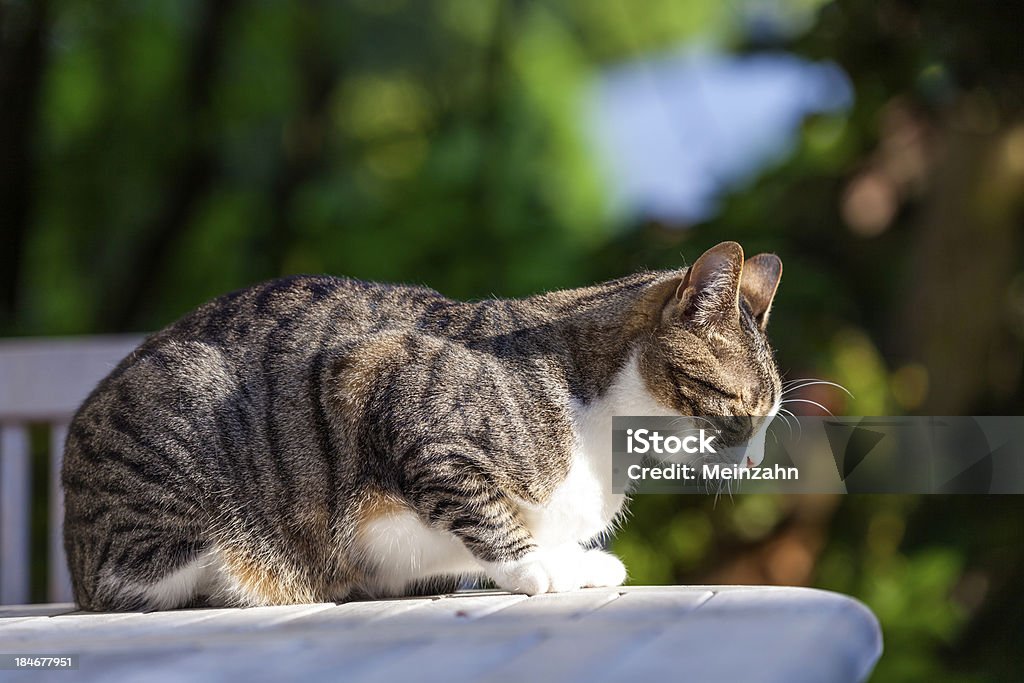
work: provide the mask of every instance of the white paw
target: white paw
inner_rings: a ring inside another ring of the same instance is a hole
[[[586,587],[606,587],[619,586],[625,581],[627,574],[624,564],[616,556],[601,550],[593,549],[585,552],[583,558],[583,568],[584,580],[582,585]]]
[[[583,576],[580,571],[580,561],[584,553],[579,547],[567,547],[537,549],[519,560],[493,563],[485,563],[485,569],[489,577],[501,588],[511,592],[532,595],[573,590],[582,587]]]
[[[621,561],[609,554],[598,550],[585,551],[575,545],[556,548],[544,548],[536,550],[517,561],[486,563],[485,568],[489,577],[501,588],[510,592],[534,595],[551,592],[564,592],[592,586],[618,586],[625,580],[626,571]]]

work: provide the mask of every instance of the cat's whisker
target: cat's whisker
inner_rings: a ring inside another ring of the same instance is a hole
[[[834,417],[834,414],[827,408],[823,405],[815,401],[809,399],[794,398],[790,399],[786,399],[781,403],[785,404],[799,402],[811,404],[816,406],[830,415]]]
[[[798,428],[796,439],[799,443],[802,437],[802,425],[801,425],[798,417],[791,411],[780,406],[779,411],[779,415],[783,416],[785,420],[789,423],[789,416],[792,417]]]
[[[670,424],[673,427],[678,424],[688,420],[697,420],[705,422],[713,428],[717,428],[715,424],[709,419],[704,417],[698,416],[683,416],[673,420]],[[699,429],[696,427],[691,427],[691,429]]]
[[[820,385],[831,386],[839,389],[844,392],[852,398],[856,397],[844,386],[834,382],[817,379],[808,379],[804,380],[793,380],[796,382],[802,382],[804,383],[793,385],[785,385],[782,394],[783,396],[794,391],[811,386]]]
[[[715,498],[715,505],[717,506],[718,501],[724,492],[731,497],[731,493],[728,489],[730,484],[730,480],[719,480],[717,486],[717,490]]]
[[[777,417],[781,418],[786,425],[789,431],[791,439],[795,435],[791,424],[788,418],[782,411],[781,406],[779,411],[776,416]]]
[[[801,377],[783,381],[782,385],[787,388],[793,385],[807,382],[816,381],[827,381],[820,378],[806,377]]]

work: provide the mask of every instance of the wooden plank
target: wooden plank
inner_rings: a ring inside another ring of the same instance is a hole
[[[489,681],[513,683],[524,680],[589,680],[595,678],[631,650],[656,636],[667,627],[699,607],[714,595],[711,591],[678,589],[674,592],[654,593],[632,592],[623,588],[620,596],[576,617],[568,622],[560,621],[545,640],[497,668],[487,676]],[[546,620],[537,620],[547,630]]]
[[[31,621],[13,620],[9,626],[0,619],[0,641],[8,649],[27,644],[34,644],[43,638],[54,640],[63,637],[72,637],[77,633],[82,633],[106,623],[128,619],[135,615],[131,613],[102,613],[73,612],[50,617],[35,617]]]
[[[470,621],[491,615],[529,599],[524,595],[501,594],[497,595],[451,594],[401,614],[402,624],[417,627],[428,627],[432,623],[449,623],[457,621]]]
[[[596,629],[548,636],[535,646],[527,649],[497,666],[485,676],[488,683],[516,683],[535,680],[588,681],[595,678],[626,653],[641,643],[657,635],[661,626],[649,622],[645,627],[622,629],[612,628]]]
[[[10,628],[0,618],[0,639],[6,650],[77,652],[84,663],[75,680],[147,679],[203,681],[343,678],[362,682],[413,679],[427,683],[538,680],[605,681],[683,678],[688,680],[827,681],[860,681],[869,673],[881,650],[880,632],[874,616],[854,600],[825,591],[777,588],[720,589],[713,587],[648,590],[626,587],[530,597],[497,593],[455,595],[371,602],[242,609],[196,610],[120,615],[75,613],[51,618],[26,616],[25,607],[10,608]]]
[[[30,443],[27,429],[23,424],[0,423],[0,604],[25,603],[29,598],[29,490],[30,485],[29,452]]]
[[[73,602],[72,588],[65,553],[62,534],[64,510],[63,501],[63,490],[61,484],[61,469],[64,445],[68,428],[67,422],[60,421],[51,425],[50,442],[50,471],[48,531],[49,535],[48,574],[48,599],[55,602]]]
[[[366,659],[348,668],[361,683],[390,683],[411,678],[419,683],[451,683],[455,681],[473,681],[485,679],[492,670],[542,642],[545,636],[533,629],[522,629],[495,639],[487,630],[464,624],[457,637],[433,637],[414,647],[408,647],[385,658]],[[440,665],[428,666],[426,662],[435,662]]]
[[[330,680],[355,680],[353,674],[367,661],[383,661],[404,649],[402,642],[385,642],[355,645],[342,639],[324,639],[315,642],[268,637],[224,645],[220,642],[191,644],[187,647],[170,650],[157,645],[114,652],[101,652],[88,655],[88,667],[82,666],[75,676],[76,683],[104,682],[112,680],[163,680],[196,683],[235,681]]]
[[[9,605],[0,607],[0,619],[27,617],[46,617],[69,613],[76,611],[76,606],[72,603],[51,603],[49,604],[41,604]],[[0,624],[5,623],[9,622],[0,622]]]
[[[375,601],[361,601],[345,603],[291,620],[283,627],[290,631],[300,630],[307,631],[319,629],[327,629],[335,632],[358,628],[391,617],[397,616],[430,604],[440,598],[405,598]]]
[[[819,589],[776,586],[774,590],[742,593],[733,591],[718,592],[699,612],[708,615],[722,615],[734,622],[746,622],[750,614],[757,614],[762,621],[774,623],[776,647],[789,647],[791,681],[865,680],[883,651],[881,628],[875,615],[863,604],[845,596]]]
[[[211,618],[203,619],[190,627],[189,631],[193,634],[205,635],[226,631],[241,633],[278,627],[287,622],[334,607],[334,602],[304,605],[290,605],[236,609],[219,609]],[[201,614],[201,609],[195,611]]]
[[[671,623],[700,607],[715,595],[711,590],[683,588],[677,587],[675,591],[659,593],[635,591],[624,589],[619,598],[604,605],[585,617],[588,624],[611,622],[619,622],[636,623],[651,620]]]
[[[0,629],[0,639],[10,643],[31,643],[36,646],[62,646],[107,651],[135,650],[145,647],[153,647],[182,649],[201,644],[205,646],[215,643],[226,645],[258,639],[254,632],[275,627],[282,634],[281,627],[291,621],[334,607],[334,603],[309,605],[295,605],[239,609],[235,608],[178,610],[144,613],[99,614],[77,613],[73,616],[84,618],[83,628],[70,631],[63,627],[50,633],[44,624],[17,624],[23,628]]]
[[[614,608],[622,598],[618,589],[592,589],[578,592],[527,597],[515,595],[466,596],[460,599],[445,599],[401,616],[402,625],[396,632],[406,636],[408,626],[433,635],[433,639],[382,662],[368,664],[357,672],[360,681],[386,681],[414,675],[420,681],[437,682],[485,679],[526,680],[536,677],[546,680],[561,679],[557,674],[586,673],[600,668],[591,660],[608,662],[606,656],[658,632],[660,624],[639,629],[624,622],[635,610],[628,603],[618,610]],[[689,594],[677,601],[659,598],[655,621],[660,622],[694,608],[711,595],[707,591]],[[445,667],[422,670],[418,663],[428,659],[447,662]],[[435,620],[437,625],[425,629]],[[570,680],[586,680],[584,676]]]
[[[248,610],[226,609],[198,609],[194,610],[179,610],[145,613],[123,613],[114,618],[104,618],[116,615],[76,613],[84,620],[79,627],[71,630],[64,628],[54,631],[44,628],[18,628],[0,629],[0,639],[9,644],[23,643],[34,648],[59,647],[66,649],[90,651],[132,651],[157,645],[162,649],[182,650],[196,645],[213,643],[222,634],[227,634],[230,641],[253,642],[251,631],[273,623],[281,615],[280,611],[269,613],[264,624]],[[236,618],[212,627],[203,623],[226,616]],[[294,614],[307,611],[304,607],[293,609]],[[238,617],[249,621],[240,628]]]
[[[788,591],[742,591],[717,593],[687,617],[619,659],[594,681],[613,681],[665,676],[668,671],[684,672],[692,680],[740,680],[755,677],[760,681],[795,683],[823,681],[861,681],[880,654],[880,639],[876,648],[861,606],[850,599],[817,591],[793,589]]]
[[[286,627],[290,631],[322,629],[347,630],[358,628],[367,629],[384,629],[393,634],[409,631],[416,632],[423,629],[475,620],[507,608],[528,598],[524,595],[513,595],[499,591],[469,591],[464,593],[457,593],[424,598],[409,598],[345,603],[291,621]]]
[[[689,591],[695,590],[710,591],[714,593],[745,591],[767,592],[791,589],[793,587],[783,586],[734,585],[712,585],[695,584],[686,586],[670,585],[627,585],[622,588],[631,593],[677,593],[682,590]]]
[[[593,588],[564,593],[538,595],[517,603],[483,619],[487,624],[508,623],[520,624],[524,622],[542,622],[546,625],[578,619],[620,598],[620,589]]]
[[[143,340],[139,335],[107,336],[75,338],[33,338],[0,340],[0,418],[9,420],[34,421],[67,420],[98,382],[107,374]]]

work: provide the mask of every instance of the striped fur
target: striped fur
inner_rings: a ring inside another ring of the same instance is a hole
[[[779,396],[779,377],[763,330],[782,268],[776,256],[761,255],[745,262],[739,245],[724,242],[684,270],[641,273],[603,284],[516,300],[452,301],[427,288],[368,283],[344,278],[300,276],[276,280],[215,299],[148,339],[95,388],[71,424],[64,460],[65,540],[77,601],[85,609],[162,609],[194,604],[248,605],[319,601],[405,593],[437,579],[485,574],[503,588],[531,593],[622,583],[626,572],[618,560],[587,545],[613,525],[624,503],[607,485],[610,452],[601,441],[614,414],[738,415],[744,424],[733,431],[738,443],[758,432]]]

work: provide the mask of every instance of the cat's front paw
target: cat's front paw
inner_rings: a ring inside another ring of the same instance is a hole
[[[609,587],[622,585],[627,576],[627,571],[621,560],[610,553],[596,549],[585,551],[583,558],[583,569],[584,579],[582,585],[586,587]]]
[[[612,555],[600,550],[585,551],[577,546],[535,550],[519,560],[486,564],[487,574],[501,588],[510,592],[534,595],[551,592],[562,592],[574,590],[584,587],[617,586],[625,580],[626,570],[622,562]]]
[[[543,548],[532,551],[519,560],[491,563],[485,565],[488,576],[501,588],[510,592],[534,595],[551,592],[562,592],[582,588],[584,578],[579,564],[584,552],[580,548],[565,548]]]

